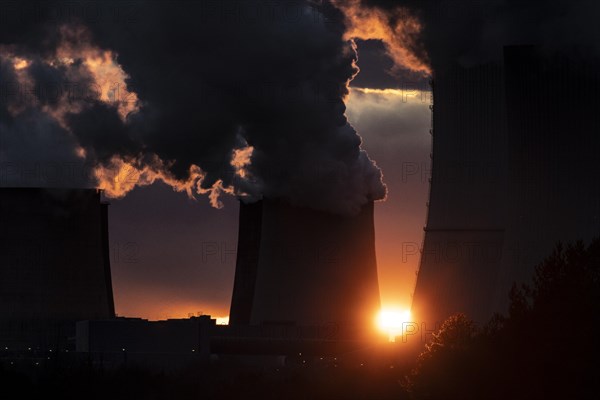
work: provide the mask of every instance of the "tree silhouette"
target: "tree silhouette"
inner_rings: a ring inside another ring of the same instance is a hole
[[[420,354],[417,360],[417,365],[408,378],[406,388],[415,398],[433,399],[444,398],[464,398],[471,386],[469,382],[472,373],[471,369],[476,362],[473,358],[475,354],[473,350],[478,332],[474,323],[463,314],[457,314],[447,319],[433,336],[431,342],[426,345],[425,351]]]
[[[587,247],[581,242],[565,245],[558,243],[550,255],[536,267],[530,285],[513,285],[509,295],[510,303],[507,318],[497,314],[479,331],[466,315],[460,314],[448,318],[419,357],[412,373],[406,377],[405,386],[414,399],[514,399],[595,398],[600,388],[600,347],[597,342],[600,337],[600,240],[595,240]]]

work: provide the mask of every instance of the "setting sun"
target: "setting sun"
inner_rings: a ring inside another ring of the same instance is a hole
[[[402,334],[404,324],[411,321],[411,315],[410,310],[390,309],[382,309],[377,316],[377,325],[380,330],[385,333],[388,334],[390,342],[395,341],[395,337]]]

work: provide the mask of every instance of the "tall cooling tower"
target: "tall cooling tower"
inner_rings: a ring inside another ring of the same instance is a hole
[[[600,153],[600,113],[600,74],[597,62],[576,53],[550,54],[535,46],[510,46],[505,48],[503,64],[464,68],[436,69],[434,93],[432,176],[428,216],[418,277],[413,300],[413,317],[431,326],[458,312],[463,312],[478,322],[484,323],[496,312],[507,312],[509,288],[515,283],[530,282],[536,265],[549,255],[557,242],[589,241],[600,234],[600,164],[597,160]]]
[[[506,79],[506,95],[508,130],[509,197],[507,205],[511,218],[507,218],[503,276],[499,301],[500,306],[506,307],[508,290],[513,282],[530,281],[536,264],[550,254],[557,241],[570,242],[581,240],[587,243],[600,235],[600,115],[600,61],[581,54],[550,54],[535,46],[509,46],[504,48],[504,64]]]
[[[273,199],[266,199],[261,202],[260,223],[260,239],[258,245],[258,263],[244,266],[239,260],[244,258],[238,254],[238,261],[231,317],[233,321],[239,321],[248,316],[247,309],[236,303],[236,299],[251,299],[249,321],[253,325],[279,324],[305,326],[324,325],[336,325],[344,334],[362,334],[373,329],[374,319],[380,307],[375,247],[375,238],[373,216],[373,202],[369,202],[355,217],[344,216],[293,206],[286,202]],[[242,203],[240,217],[240,251],[248,251],[242,243],[249,241],[241,236],[253,230],[242,224],[256,222],[259,213],[253,209],[253,218],[244,218],[249,206]],[[252,278],[255,272],[254,288],[245,290],[253,285],[237,285],[248,277]]]
[[[493,297],[499,277],[504,234],[506,183],[506,122],[504,100],[504,79],[501,65],[489,64],[469,68],[457,67],[437,69],[434,83],[432,170],[429,206],[419,271],[412,306],[412,314],[416,321],[426,322],[430,330],[454,313],[464,312],[476,320],[487,318],[492,307]]]
[[[108,231],[107,204],[101,203],[99,190],[90,189],[0,188],[0,345],[14,349],[31,347],[52,348],[67,346],[66,339],[73,336],[76,321],[86,319],[102,319],[114,317],[114,310],[108,249]]]
[[[261,234],[262,212],[263,202],[259,201],[255,203],[245,203],[240,200],[239,222],[238,245],[234,286],[230,312],[230,318],[229,323],[232,325],[249,325],[252,308],[259,256]]]

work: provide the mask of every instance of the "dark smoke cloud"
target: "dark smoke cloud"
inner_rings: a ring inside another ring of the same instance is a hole
[[[119,104],[103,101],[91,91],[90,74],[78,59],[66,66],[31,63],[25,70],[39,82],[77,82],[87,95],[44,99],[40,96],[25,107],[28,111],[46,106],[62,110],[57,127],[61,135],[70,139],[63,150],[75,153],[74,143],[84,149],[88,163],[108,166],[115,155],[141,168],[146,162],[178,182],[190,179],[190,166],[197,165],[205,174],[200,187],[207,190],[220,181],[222,187],[233,187],[238,194],[287,198],[293,203],[342,212],[354,212],[369,199],[380,199],[386,196],[380,171],[360,148],[361,139],[346,120],[344,100],[348,93],[347,84],[357,72],[355,52],[350,43],[343,39],[344,27],[338,11],[327,3],[295,1],[269,1],[135,2],[36,2],[23,6],[18,3],[2,3],[4,24],[0,24],[0,44],[14,55],[33,60],[46,59],[65,43],[59,31],[66,26],[77,32],[70,37],[71,47],[92,47],[110,51],[118,56],[118,63],[128,75],[127,89],[137,94],[140,106],[124,120],[119,114]],[[255,147],[245,179],[238,176],[230,162],[235,150],[247,145]],[[0,109],[3,124],[15,118],[6,101]],[[12,142],[8,144],[20,154],[29,151]],[[165,163],[160,166],[153,162],[152,154],[157,156]],[[2,74],[3,82],[12,79],[9,74]]]
[[[580,51],[600,56],[600,32],[597,28],[597,18],[600,13],[600,3],[593,0],[572,1],[566,0],[533,0],[527,1],[511,0],[362,0],[363,5],[389,11],[390,19],[394,19],[392,10],[399,6],[407,7],[415,13],[423,24],[421,40],[424,45],[420,58],[429,60],[434,69],[451,64],[466,66],[501,60],[503,45],[537,45],[548,51]]]
[[[0,186],[63,186],[67,179],[71,185],[90,186],[89,173],[75,153],[77,142],[63,126],[49,113],[42,111],[41,107],[53,108],[58,105],[59,95],[56,86],[46,86],[42,91],[39,82],[57,82],[64,78],[60,69],[47,68],[34,60],[28,68],[31,85],[26,87],[21,85],[13,64],[6,59],[0,57]],[[34,101],[39,107],[30,107]]]
[[[391,88],[403,90],[429,90],[428,77],[413,72],[407,69],[400,69],[394,68],[394,62],[386,53],[385,47],[381,41],[377,40],[356,40],[360,72],[352,81],[351,86],[356,87],[365,88],[382,89]]]

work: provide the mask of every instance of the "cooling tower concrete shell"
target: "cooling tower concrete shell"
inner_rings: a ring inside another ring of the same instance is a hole
[[[67,346],[66,339],[73,336],[76,321],[87,319],[102,319],[114,317],[114,308],[111,283],[108,241],[107,205],[101,202],[99,190],[90,189],[0,188],[0,345],[11,348],[44,347],[51,348]]]
[[[493,312],[493,302],[500,274],[505,222],[506,182],[506,115],[504,101],[504,75],[501,65],[487,64],[482,66],[437,68],[433,89],[434,100],[432,136],[432,173],[428,213],[419,271],[411,311],[414,319],[432,330],[451,315],[462,311],[477,321],[486,321]]]
[[[507,46],[504,50],[504,59],[508,129],[508,214],[504,252],[504,264],[500,296],[506,309],[508,291],[513,283],[530,281],[536,265],[549,255],[558,241],[565,243],[580,240],[586,243],[600,236],[600,164],[598,160],[600,149],[600,60],[585,54],[550,54],[537,46]]]
[[[353,335],[371,331],[380,305],[375,248],[375,238],[373,214],[374,210],[373,202],[367,203],[357,216],[345,216],[293,206],[284,201],[265,198],[263,202],[261,236],[258,265],[251,316],[251,324],[285,324],[310,326],[317,325],[335,325],[341,332]]]
[[[548,256],[557,242],[589,241],[600,235],[600,164],[597,160],[600,152],[600,115],[597,111],[600,105],[600,77],[598,61],[583,55],[552,54],[536,46],[506,46],[502,63],[467,67],[435,68],[433,128],[433,157],[431,186],[427,224],[412,310],[412,316],[432,329],[454,313],[462,312],[481,324],[487,322],[494,312],[507,313],[511,285],[531,282],[535,266]]]
[[[263,202],[247,203],[240,201],[239,220],[238,247],[233,295],[231,304],[229,325],[249,325],[252,308],[259,256],[261,235],[262,213]]]

